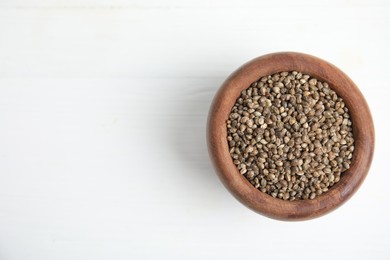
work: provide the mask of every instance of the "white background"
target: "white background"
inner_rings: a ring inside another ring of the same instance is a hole
[[[390,1],[254,1],[104,0],[29,0],[0,0],[0,260],[106,259],[267,259],[390,259],[390,174],[388,169],[390,94]],[[240,65],[257,56],[271,52],[288,50],[309,53],[330,61],[346,72],[360,88],[370,105],[376,128],[376,151],[369,175],[361,188],[349,202],[330,214],[315,220],[294,223],[275,221],[253,213],[234,199],[219,182],[208,159],[205,138],[206,117],[212,97],[225,78]]]

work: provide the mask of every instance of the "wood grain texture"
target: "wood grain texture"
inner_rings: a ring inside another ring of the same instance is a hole
[[[335,66],[316,57],[299,53],[286,52],[266,55],[255,59],[247,63],[232,74],[223,84],[216,95],[210,110],[208,122],[208,138],[209,152],[219,177],[232,194],[244,204],[255,211],[272,218],[283,220],[304,220],[321,216],[337,208],[350,198],[362,183],[368,172],[372,160],[374,148],[374,127],[369,108],[363,96],[357,87],[349,77]],[[261,77],[279,72],[294,70],[308,74],[322,81],[328,82],[331,88],[335,90],[343,99],[350,112],[355,140],[355,149],[350,169],[343,173],[340,181],[325,193],[312,200],[285,201],[271,196],[256,189],[241,175],[231,159],[228,148],[226,122],[231,109],[241,92]]]

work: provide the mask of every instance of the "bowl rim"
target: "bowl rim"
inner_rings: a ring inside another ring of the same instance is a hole
[[[358,189],[367,175],[373,157],[375,140],[373,122],[369,108],[363,95],[353,81],[343,72],[338,68],[330,63],[314,56],[302,53],[292,52],[277,52],[258,57],[242,65],[228,77],[216,93],[210,108],[207,125],[207,139],[209,154],[219,178],[228,190],[242,203],[256,212],[274,219],[283,220],[305,220],[321,216],[334,210],[348,200]],[[256,189],[245,177],[241,175],[231,159],[228,148],[226,122],[232,107],[242,91],[263,76],[269,75],[284,71],[298,71],[316,78],[321,81],[326,81],[329,85],[344,101],[349,110],[352,122],[355,147],[350,169],[344,172],[340,181],[333,186],[325,193],[312,200],[285,201],[271,196]]]

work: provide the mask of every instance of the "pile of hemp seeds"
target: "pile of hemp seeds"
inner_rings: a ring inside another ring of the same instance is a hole
[[[231,157],[238,170],[255,188],[276,198],[287,200],[298,200],[313,199],[325,192],[340,180],[341,174],[350,167],[354,149],[354,140],[352,130],[352,124],[348,110],[342,99],[329,87],[328,83],[320,81],[310,76],[296,71],[278,73],[260,78],[241,93],[232,109],[227,122],[227,138]]]

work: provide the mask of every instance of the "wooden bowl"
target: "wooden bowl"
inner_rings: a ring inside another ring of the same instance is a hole
[[[231,74],[222,85],[215,96],[209,112],[207,131],[208,146],[210,157],[221,180],[227,189],[241,202],[256,212],[275,219],[284,220],[304,220],[321,216],[337,208],[350,198],[363,182],[367,174],[372,160],[374,148],[374,127],[369,108],[363,96],[357,87],[348,76],[335,66],[325,61],[310,55],[290,52],[284,52],[270,54],[253,59]],[[247,88],[261,77],[283,71],[299,71],[314,77],[321,81],[325,81],[344,101],[349,110],[353,127],[353,133],[355,141],[355,148],[350,168],[341,175],[340,181],[333,186],[326,192],[312,200],[305,200],[287,201],[273,197],[256,189],[244,176],[240,174],[237,168],[233,163],[228,147],[226,121],[231,110],[242,90]]]

